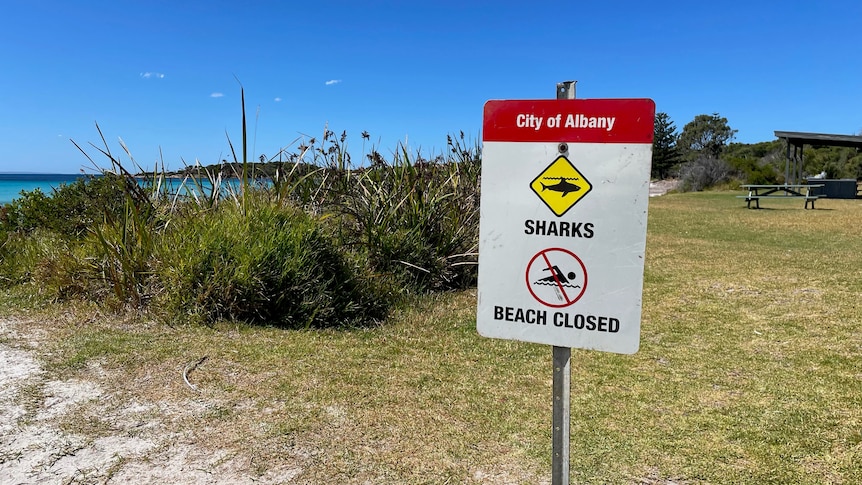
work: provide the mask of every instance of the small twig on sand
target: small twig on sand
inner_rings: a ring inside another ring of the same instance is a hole
[[[189,364],[184,368],[183,375],[183,379],[186,385],[194,391],[198,391],[198,389],[195,385],[191,384],[188,378],[189,373],[194,370],[208,358],[206,355],[201,358],[195,362]]]

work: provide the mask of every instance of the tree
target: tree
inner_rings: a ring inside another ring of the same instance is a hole
[[[674,124],[666,113],[662,112],[658,112],[655,117],[654,134],[652,157],[652,166],[651,177],[662,179],[667,177],[671,169],[681,161],[680,155],[677,146],[678,135]]]
[[[737,130],[731,129],[726,118],[720,117],[717,112],[710,115],[703,114],[696,116],[694,120],[685,125],[677,141],[677,146],[686,160],[691,161],[701,157],[714,158],[719,158],[727,143],[732,140]]]

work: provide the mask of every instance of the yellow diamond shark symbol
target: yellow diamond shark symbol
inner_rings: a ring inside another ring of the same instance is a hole
[[[560,155],[542,172],[530,183],[530,187],[555,215],[562,216],[593,189],[589,182],[565,156]]]

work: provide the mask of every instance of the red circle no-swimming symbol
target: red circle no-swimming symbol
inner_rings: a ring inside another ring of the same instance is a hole
[[[583,296],[587,286],[587,272],[582,260],[575,254],[567,249],[559,248],[550,248],[541,251],[532,257],[526,268],[526,285],[531,295],[540,303],[546,306],[556,308],[566,307],[575,303]]]

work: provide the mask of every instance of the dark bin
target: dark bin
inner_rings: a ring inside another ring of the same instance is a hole
[[[811,189],[810,195],[815,195],[824,196],[828,198],[845,199],[855,199],[857,196],[857,183],[855,179],[812,179],[807,179],[807,183],[812,184],[821,184],[824,186]]]

